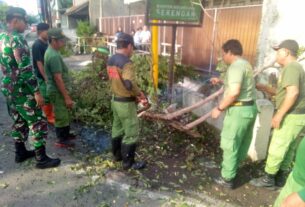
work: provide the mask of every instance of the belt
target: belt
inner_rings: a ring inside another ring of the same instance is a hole
[[[122,102],[135,102],[136,100],[136,98],[134,97],[118,97],[114,96],[113,99],[113,101]]]
[[[251,106],[255,103],[254,102],[253,100],[249,101],[236,101],[231,104],[231,106]]]

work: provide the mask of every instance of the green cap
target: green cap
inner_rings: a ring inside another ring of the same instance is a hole
[[[26,19],[26,12],[23,8],[17,7],[9,7],[6,13],[6,20],[9,21],[16,17]]]
[[[296,56],[298,52],[299,48],[299,47],[298,43],[294,40],[288,39],[289,40],[285,40],[278,45],[273,47],[274,50],[278,50],[282,48],[288,49],[292,54],[292,55]]]
[[[70,39],[66,37],[63,32],[62,29],[58,28],[52,28],[48,30],[48,37],[54,39]]]

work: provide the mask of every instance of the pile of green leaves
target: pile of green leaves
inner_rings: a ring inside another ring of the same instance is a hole
[[[154,92],[152,73],[152,57],[149,55],[133,55],[132,60],[136,71],[137,81],[140,88],[151,96]],[[166,57],[159,56],[159,76],[158,89],[157,94],[159,95],[166,90],[167,85],[168,81],[168,77],[169,59]],[[176,83],[183,80],[184,77],[188,77],[192,79],[199,79],[199,74],[195,72],[193,66],[187,66],[179,64],[175,64],[174,69],[174,83]]]
[[[73,118],[78,121],[93,126],[101,127],[105,129],[109,129],[111,125],[111,112],[110,103],[111,97],[109,85],[107,81],[103,80],[99,77],[100,72],[104,73],[106,70],[106,68],[100,66],[105,64],[102,59],[100,62],[93,67],[89,64],[86,69],[72,73],[73,81],[72,99],[77,103],[73,112]]]
[[[72,73],[73,79],[73,89],[72,96],[76,104],[73,114],[74,119],[79,121],[88,125],[92,125],[109,129],[111,125],[111,108],[110,106],[111,94],[108,81],[101,78],[102,77],[107,77],[106,70],[106,64],[104,60],[101,59],[93,65],[88,65],[86,69]],[[135,54],[132,58],[135,67],[138,86],[149,95],[153,95],[154,93],[152,74],[151,70],[152,66],[151,56],[145,55],[139,55]],[[167,79],[168,71],[168,58],[160,57],[159,64],[159,88],[157,92],[159,95],[166,90],[168,78]],[[180,65],[176,64],[174,69],[175,71],[175,82],[181,81],[186,76],[192,78],[198,77],[198,73],[194,72],[193,67]]]

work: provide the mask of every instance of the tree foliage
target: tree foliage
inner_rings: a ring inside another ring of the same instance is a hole
[[[73,1],[71,0],[61,0],[59,1],[62,9],[69,8],[73,5]]]
[[[27,15],[28,19],[28,23],[29,25],[34,24],[39,22],[39,17],[35,15]]]
[[[95,28],[94,27],[90,25],[88,21],[78,21],[77,24],[76,33],[78,37],[89,37],[93,35],[95,31]]]
[[[8,5],[6,3],[2,2],[0,2],[0,21],[3,25],[6,21],[6,12],[8,8]]]

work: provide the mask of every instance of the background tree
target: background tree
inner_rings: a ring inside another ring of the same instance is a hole
[[[61,6],[61,10],[62,9],[70,8],[73,4],[73,0],[59,0]]]
[[[6,12],[8,8],[8,5],[4,2],[0,2],[0,22],[1,24],[5,24],[6,18]]]
[[[39,22],[39,16],[35,15],[28,15],[28,23],[29,25],[34,24]]]

